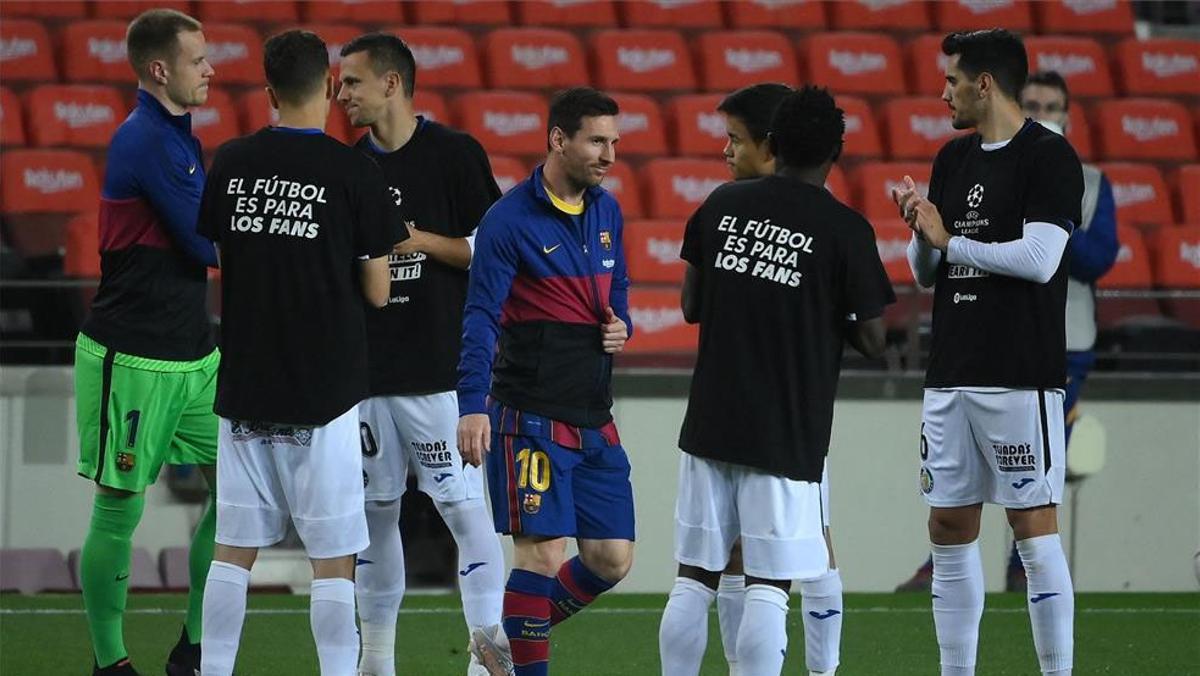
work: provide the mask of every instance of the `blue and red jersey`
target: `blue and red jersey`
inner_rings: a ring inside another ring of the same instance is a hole
[[[600,186],[585,190],[583,214],[574,217],[554,206],[544,184],[540,165],[529,178],[517,185],[490,208],[478,229],[464,316],[458,388],[460,414],[486,413],[488,393],[503,405],[580,427],[601,428],[611,421],[611,388],[612,356],[602,351],[601,330],[608,307],[633,330],[628,307],[628,277],[622,245],[623,219],[617,201]]]
[[[214,349],[207,311],[207,267],[217,265],[214,245],[197,233],[196,224],[205,176],[200,144],[191,131],[191,114],[173,115],[148,92],[138,89],[136,107],[116,131],[109,146],[99,214],[102,281],[82,331],[105,346],[123,353],[157,359],[187,361],[203,358]]]

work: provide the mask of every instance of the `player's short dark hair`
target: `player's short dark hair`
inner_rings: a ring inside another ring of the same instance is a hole
[[[618,104],[609,96],[591,87],[576,87],[559,91],[551,98],[547,126],[547,134],[556,127],[561,129],[567,137],[572,137],[582,126],[584,117],[615,116],[619,113]]]
[[[954,32],[943,38],[942,51],[946,56],[959,55],[959,69],[974,79],[984,72],[990,73],[1003,93],[1013,99],[1017,100],[1028,74],[1028,60],[1022,39],[1016,34],[1004,29],[996,29]]]
[[[173,58],[179,53],[178,34],[182,32],[194,32],[202,30],[202,24],[195,19],[181,12],[170,9],[151,9],[140,14],[129,24],[126,34],[127,57],[139,79],[145,74],[150,62],[158,59]]]
[[[776,108],[770,124],[771,149],[779,165],[800,168],[818,167],[828,161],[836,161],[841,153],[845,128],[844,111],[838,107],[832,95],[824,88],[807,85],[784,95]]]
[[[297,105],[305,102],[324,85],[329,71],[329,57],[326,45],[316,34],[308,31],[293,29],[274,35],[264,43],[264,69],[267,81],[278,99],[286,103]]]
[[[718,111],[739,119],[746,127],[753,141],[759,143],[767,138],[772,118],[778,105],[788,93],[793,91],[791,87],[778,83],[759,83],[738,89],[725,97],[717,107]]]
[[[1022,89],[1031,85],[1038,85],[1057,89],[1064,95],[1064,110],[1069,109],[1070,97],[1068,85],[1062,75],[1056,71],[1052,70],[1046,70],[1033,73],[1028,76]]]
[[[361,35],[344,44],[340,51],[340,56],[344,57],[359,52],[366,52],[373,71],[379,76],[391,71],[397,72],[400,76],[405,96],[409,98],[413,97],[415,90],[416,64],[412,51],[403,39],[391,34],[376,32]]]

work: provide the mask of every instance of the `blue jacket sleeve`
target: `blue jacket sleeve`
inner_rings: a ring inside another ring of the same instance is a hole
[[[179,161],[174,161],[164,144],[157,144],[152,153],[137,159],[137,179],[143,195],[151,204],[174,242],[187,257],[196,262],[209,267],[218,267],[214,245],[198,233],[197,224],[202,194],[202,182],[189,180],[188,167],[181,167]],[[204,171],[202,166],[197,159],[191,167],[193,171]]]
[[[629,338],[633,337],[634,327],[629,311],[628,290],[630,285],[623,243],[623,231],[624,227],[623,216],[618,212],[618,219],[614,247],[615,259],[609,301],[615,315],[625,322]]]
[[[493,361],[500,329],[499,320],[503,305],[508,296],[517,271],[519,259],[517,246],[512,228],[493,208],[484,217],[477,230],[475,251],[471,268],[465,305],[457,391],[460,415],[486,413],[486,398],[490,388]]]
[[[1094,283],[1110,270],[1118,256],[1119,246],[1116,229],[1116,208],[1111,185],[1106,177],[1101,176],[1097,205],[1088,228],[1076,228],[1069,241],[1070,260],[1069,265],[1069,275],[1077,280],[1088,283]]]

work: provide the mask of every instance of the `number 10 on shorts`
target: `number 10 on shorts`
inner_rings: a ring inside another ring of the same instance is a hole
[[[522,489],[529,487],[538,492],[544,492],[549,489],[551,481],[551,464],[548,455],[543,451],[524,448],[516,454],[516,460],[519,466],[518,471],[518,487]]]

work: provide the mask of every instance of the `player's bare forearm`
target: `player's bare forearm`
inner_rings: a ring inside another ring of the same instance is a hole
[[[700,296],[701,276],[699,271],[692,264],[687,264],[681,295],[681,309],[686,322],[692,324],[700,323]]]
[[[423,253],[442,263],[459,269],[466,270],[470,268],[472,257],[471,247],[466,238],[452,238],[421,230],[411,222],[405,222],[409,232],[409,238],[397,244],[393,252],[400,255],[408,255],[416,253]]]
[[[866,357],[874,359],[882,356],[886,346],[886,329],[882,317],[872,318],[872,319],[850,322],[847,333],[847,339],[854,348]]]

